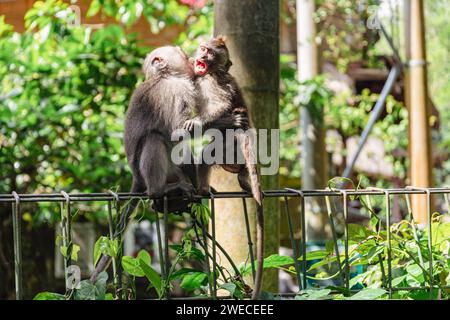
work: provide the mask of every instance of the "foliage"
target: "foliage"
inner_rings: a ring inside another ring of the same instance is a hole
[[[107,16],[112,17],[116,20],[127,26],[134,25],[142,16],[148,23],[152,33],[157,34],[165,28],[171,26],[184,26],[189,25],[189,28],[181,31],[174,43],[181,46],[188,52],[192,52],[203,38],[204,35],[208,37],[212,35],[213,14],[212,1],[202,0],[153,0],[150,6],[147,1],[141,0],[123,0],[119,1],[111,0],[94,0],[91,4],[87,16],[93,16],[100,13]]]
[[[433,143],[438,154],[442,154],[443,160],[442,166],[437,167],[435,171],[436,179],[441,185],[450,185],[450,157],[448,151],[450,148],[450,83],[447,78],[450,73],[450,62],[448,58],[448,53],[450,50],[450,29],[448,21],[445,17],[450,15],[450,8],[444,2],[437,0],[429,0],[424,3],[425,11],[427,58],[429,62],[428,69],[429,91],[430,96],[439,111],[439,116],[440,130],[433,138]]]
[[[140,71],[144,49],[139,47],[133,37],[126,35],[122,27],[115,25],[110,25],[93,33],[89,28],[72,24],[73,12],[62,2],[53,0],[45,2],[36,2],[25,18],[27,29],[23,34],[11,33],[0,38],[0,145],[0,163],[3,169],[0,175],[0,193],[8,193],[14,190],[22,192],[42,192],[68,188],[73,190],[90,191],[119,185],[126,189],[129,183],[125,173],[127,169],[122,146],[122,118],[134,85],[141,77]]]
[[[167,1],[161,0],[152,1],[152,5],[148,5],[146,1],[138,0],[124,0],[120,1],[106,0],[93,0],[88,11],[87,16],[93,16],[97,14],[101,11],[103,14],[114,18],[118,21],[127,26],[130,26],[136,22],[143,15],[150,26],[152,33],[157,33],[167,25],[180,24],[184,22],[189,11],[187,7],[181,5],[175,0],[171,0]]]
[[[369,227],[355,224],[348,224],[349,252],[349,265],[353,267],[360,266],[364,271],[350,279],[350,289],[357,289],[360,291],[353,296],[343,287],[330,287],[318,289],[310,289],[301,291],[295,299],[365,299],[386,298],[389,281],[395,290],[391,297],[395,299],[437,299],[440,290],[440,298],[449,299],[449,290],[444,287],[450,286],[450,263],[448,257],[450,253],[450,222],[446,220],[446,216],[435,214],[431,226],[432,273],[430,270],[430,259],[428,237],[429,230],[419,228],[412,220],[404,220],[398,223],[391,225],[390,242],[388,241],[386,229],[381,228],[381,219],[376,215]],[[335,265],[338,260],[335,251],[335,244],[331,241],[326,244],[325,249],[308,252],[306,256],[306,261],[313,262],[306,271],[308,279],[320,281],[336,278],[342,274],[338,271],[333,274],[328,274],[323,267]],[[277,256],[278,264],[273,265],[295,275],[294,261],[289,257]],[[345,266],[345,253],[340,251],[339,258],[342,273]],[[388,273],[388,263],[392,268],[391,279]],[[414,290],[400,290],[406,287],[416,287]],[[431,291],[423,287],[432,286],[436,288]],[[340,290],[342,293],[332,293]]]
[[[341,153],[346,156],[345,143],[349,137],[360,135],[367,123],[371,112],[379,96],[380,95],[372,93],[367,89],[363,90],[361,94],[357,95],[344,91],[338,94],[333,94],[326,86],[327,79],[320,76],[302,83],[297,82],[294,67],[287,58],[283,58],[281,98],[280,102],[281,108],[280,120],[281,132],[281,168],[280,173],[299,178],[301,174],[300,165],[298,161],[300,151],[298,147],[299,143],[298,129],[299,107],[307,107],[316,121],[322,121],[328,130],[332,130],[338,133],[339,141],[330,136],[326,140],[329,149],[334,149],[336,144],[342,141],[344,148]],[[408,163],[405,157],[408,144],[407,136],[408,120],[407,111],[405,107],[391,96],[387,97],[384,116],[377,121],[370,136],[376,137],[384,142],[386,160],[394,166],[394,175],[402,179],[406,177]]]
[[[353,62],[362,60],[366,63],[368,67],[379,67],[380,65],[376,58],[373,44],[378,39],[377,30],[371,30],[366,27],[366,23],[370,13],[368,9],[378,2],[374,0],[364,1],[365,2],[346,0],[318,0],[315,17],[315,21],[318,25],[318,37],[321,43],[321,51],[324,59],[332,62],[337,66],[338,70],[345,72],[349,64]]]

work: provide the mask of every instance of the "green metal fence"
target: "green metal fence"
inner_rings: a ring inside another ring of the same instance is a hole
[[[344,251],[344,259],[337,258],[339,277],[346,289],[350,291],[350,270],[348,229],[349,199],[356,196],[360,199],[364,197],[368,200],[366,204],[371,205],[371,198],[383,196],[384,200],[384,209],[383,226],[387,234],[387,263],[386,278],[383,285],[391,298],[394,291],[403,290],[432,290],[438,287],[431,282],[426,286],[393,287],[392,283],[391,246],[391,223],[392,213],[391,202],[394,197],[405,197],[406,209],[410,214],[410,195],[424,195],[427,200],[427,223],[425,227],[428,235],[428,266],[423,266],[428,273],[428,278],[433,279],[432,228],[432,198],[440,197],[444,208],[450,213],[449,198],[450,188],[423,188],[409,187],[400,189],[386,189],[372,188],[356,190],[348,189],[300,190],[287,188],[282,190],[268,190],[263,192],[265,198],[278,198],[283,203],[282,210],[287,218],[289,237],[293,251],[296,280],[300,290],[309,288],[308,280],[305,201],[309,198],[316,197],[325,198],[327,211],[332,233],[333,244],[336,257],[341,257],[342,246]],[[65,258],[65,266],[66,270],[71,264],[72,236],[72,204],[79,202],[107,202],[108,212],[109,234],[113,237],[113,209],[119,214],[121,205],[127,201],[136,198],[147,199],[146,194],[116,193],[111,191],[103,193],[62,193],[46,194],[0,194],[0,203],[10,203],[12,207],[13,235],[16,299],[23,299],[22,280],[22,247],[21,238],[22,228],[21,224],[22,218],[21,206],[27,203],[36,203],[55,202],[60,204],[61,212],[61,223],[63,235],[63,245],[68,249]],[[246,192],[211,192],[208,197],[203,197],[210,200],[211,217],[209,229],[199,221],[195,221],[202,230],[203,239],[199,239],[199,243],[205,252],[206,260],[205,270],[209,271],[213,281],[209,285],[210,298],[217,298],[217,285],[216,272],[210,272],[217,269],[216,255],[219,250],[230,263],[235,273],[239,275],[239,270],[224,248],[215,239],[216,222],[215,217],[215,200],[220,199],[240,198],[244,201],[242,206],[248,241],[248,247],[253,276],[255,272],[253,247],[248,216],[248,212],[245,199],[252,197]],[[165,209],[160,222],[159,214],[156,219],[157,231],[157,245],[160,257],[162,279],[167,277],[170,266],[168,247],[168,217],[167,204],[170,199],[164,198]],[[338,212],[343,215],[344,229],[341,240],[336,230]],[[300,198],[300,205],[297,212],[292,213],[287,201],[293,198]],[[120,281],[120,263],[116,259],[113,263],[115,283]],[[295,227],[292,220],[294,215],[298,215],[301,226]],[[294,237],[295,232],[299,227],[301,236],[299,240]],[[161,224],[165,231],[165,237],[161,235]],[[212,248],[210,253],[207,244],[209,240]],[[440,289],[449,289],[449,286],[439,286]],[[339,240],[343,242],[343,246],[338,245]]]

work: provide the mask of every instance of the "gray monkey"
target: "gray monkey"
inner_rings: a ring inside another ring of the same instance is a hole
[[[248,109],[241,91],[233,76],[229,73],[229,69],[232,64],[224,37],[219,36],[201,44],[198,49],[193,60],[197,95],[196,111],[199,115],[183,123],[183,128],[189,131],[193,130],[195,126],[207,126],[221,130],[226,129],[240,129],[244,131],[249,129]],[[239,183],[242,188],[253,195],[256,202],[257,234],[256,238],[257,256],[257,269],[255,277],[255,284],[251,299],[257,299],[260,294],[262,284],[264,249],[264,225],[263,196],[260,179],[253,157],[255,153],[249,137],[237,130],[234,134],[233,150],[237,150],[236,146],[239,146],[246,164],[222,162],[221,167],[226,171],[237,174]],[[212,165],[202,163],[197,167],[200,193],[209,188],[209,177]],[[236,121],[232,125],[221,127],[215,126],[221,119],[225,123],[228,118]],[[224,145],[224,155],[231,145]],[[210,148],[211,144],[204,149]]]
[[[195,92],[193,82],[193,69],[186,54],[178,47],[166,46],[155,49],[146,57],[143,68],[145,75],[145,81],[133,92],[125,120],[124,143],[126,156],[133,175],[131,193],[138,193],[146,192],[151,198],[159,198],[166,195],[186,196],[190,198],[195,190],[196,178],[195,166],[189,164],[178,166],[171,161],[171,151],[176,142],[170,140],[172,133],[191,117],[192,109],[195,103]],[[128,220],[139,201],[135,199],[127,204],[122,212],[114,235],[120,237],[126,227]],[[168,212],[188,211],[189,200],[176,199],[168,202]],[[97,265],[95,270],[91,276],[91,281],[95,282],[98,274],[107,268],[111,260],[109,256],[103,256]],[[163,201],[156,199],[153,205],[155,210],[163,212]]]

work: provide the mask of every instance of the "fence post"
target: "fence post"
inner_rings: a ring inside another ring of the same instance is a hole
[[[22,292],[23,293],[22,265],[22,256],[21,233],[21,221],[22,217],[20,207],[20,198],[18,194],[13,190],[12,194],[15,200],[12,204],[12,213],[13,231],[14,253],[15,277],[15,284],[16,300],[23,300]]]

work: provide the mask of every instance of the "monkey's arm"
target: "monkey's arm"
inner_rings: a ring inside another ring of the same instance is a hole
[[[220,130],[225,129],[233,129],[240,128],[247,129],[249,126],[249,120],[247,115],[240,113],[227,113],[217,118],[209,117],[203,117],[200,115],[186,121],[183,125],[183,129],[192,132],[195,127],[201,127],[203,131],[207,130],[211,128]]]

